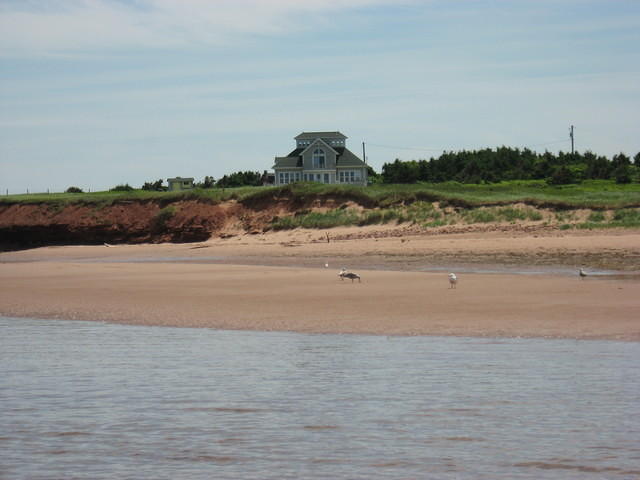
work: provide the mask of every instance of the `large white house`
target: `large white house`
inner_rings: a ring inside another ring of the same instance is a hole
[[[312,181],[331,184],[342,184],[367,185],[367,167],[364,161],[359,158],[345,147],[346,136],[339,132],[304,132],[295,137],[296,148],[285,157],[276,157],[273,168],[275,173],[275,185],[282,185],[300,181]]]

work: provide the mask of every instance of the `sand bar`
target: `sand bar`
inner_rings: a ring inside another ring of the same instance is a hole
[[[297,232],[284,236],[246,236],[197,244],[125,246],[55,247],[0,254],[0,314],[7,316],[108,321],[131,324],[254,330],[401,335],[435,335],[640,340],[640,281],[634,266],[640,252],[640,233],[569,236],[491,236],[362,238],[323,243],[318,232]],[[622,276],[595,273],[582,281],[573,273],[572,256],[563,264],[566,252],[606,264],[608,258],[623,257],[630,267]],[[339,280],[337,272],[345,261],[362,275],[362,283]],[[445,258],[457,251],[465,251],[461,262],[442,265],[433,261],[440,254]],[[474,252],[484,260],[481,266],[493,265],[498,273],[482,273],[482,268],[469,268]],[[458,269],[460,280],[456,289],[449,289],[445,266]],[[532,260],[541,256],[547,262],[556,257],[556,264],[535,264],[537,271],[526,274]]]

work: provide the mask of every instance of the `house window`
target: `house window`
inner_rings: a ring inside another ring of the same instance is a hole
[[[339,171],[339,183],[357,183],[362,182],[361,171],[358,170],[354,171]]]
[[[324,183],[330,183],[330,177],[328,173],[325,173],[324,176]]]
[[[312,159],[313,163],[313,168],[325,168],[325,151],[320,148],[316,148],[313,153]]]
[[[280,172],[278,175],[279,182],[277,183],[282,184],[287,184],[292,183],[295,181],[299,181],[300,179],[300,172]]]

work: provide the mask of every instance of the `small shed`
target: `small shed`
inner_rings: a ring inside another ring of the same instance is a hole
[[[193,189],[194,187],[194,178],[187,178],[178,177],[174,178],[167,178],[168,186],[168,191],[177,191]]]

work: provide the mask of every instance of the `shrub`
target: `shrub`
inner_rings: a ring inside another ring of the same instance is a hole
[[[115,192],[127,192],[135,190],[133,189],[135,188],[131,187],[128,183],[123,185],[118,185],[110,189],[110,191]]]
[[[623,164],[616,168],[613,174],[617,184],[627,184],[632,182],[631,174],[631,170],[629,166],[625,164]]]
[[[602,222],[605,220],[605,216],[603,212],[598,211],[594,211],[592,212],[591,212],[587,220],[589,222]]]
[[[507,221],[512,222],[516,220],[524,220],[528,217],[524,210],[512,207],[504,207],[498,210],[498,214]]]
[[[141,188],[142,190],[147,191],[166,191],[167,187],[163,186],[163,181],[164,180],[160,179],[154,182],[145,182]]]
[[[167,206],[159,211],[154,218],[153,223],[153,227],[158,230],[165,229],[167,221],[168,221],[176,215],[177,209],[173,206]]]
[[[543,214],[538,211],[534,209],[529,209],[527,212],[527,216],[529,220],[535,221],[539,221],[543,219]]]
[[[552,185],[562,185],[576,183],[577,181],[576,176],[572,170],[565,166],[561,166],[555,170],[551,177],[546,181]]]
[[[479,209],[468,210],[463,213],[464,220],[468,223],[487,223],[496,221],[496,216],[492,210],[481,208]]]
[[[64,192],[67,193],[84,193],[82,189],[78,187],[72,186],[71,186]]]
[[[623,226],[637,226],[640,222],[640,209],[620,209],[615,211],[613,217],[612,221]]]

